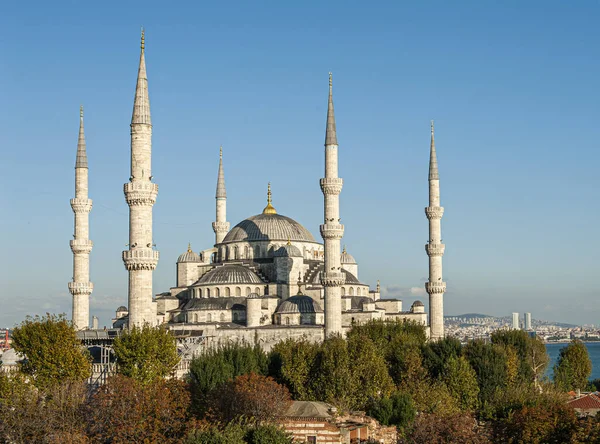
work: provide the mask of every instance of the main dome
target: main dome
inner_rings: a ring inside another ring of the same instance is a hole
[[[299,223],[288,217],[277,214],[266,214],[262,213],[248,218],[242,221],[232,228],[224,239],[222,243],[246,241],[263,241],[267,240],[282,241],[300,241],[316,243],[315,239],[309,231]]]

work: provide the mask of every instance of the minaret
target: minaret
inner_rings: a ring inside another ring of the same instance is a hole
[[[443,296],[446,290],[446,283],[442,281],[442,257],[446,246],[441,241],[441,219],[444,212],[444,208],[440,206],[440,197],[439,176],[434,138],[434,126],[432,120],[431,127],[430,162],[429,165],[429,206],[425,208],[426,215],[429,220],[429,240],[425,247],[429,258],[429,281],[425,283],[425,288],[429,296],[429,309],[430,339],[432,340],[443,339],[444,333]]]
[[[145,43],[143,30],[142,30],[140,59],[131,126],[131,176],[128,183],[124,185],[125,198],[130,210],[129,227],[129,249],[124,251],[122,255],[125,266],[129,273],[128,303],[129,315],[129,327],[138,326],[148,323],[152,325],[156,324],[156,314],[154,309],[152,285],[153,271],[156,267],[159,257],[159,253],[153,249],[152,222],[152,210],[158,191],[158,186],[152,182],[151,164],[152,132],[144,49]]]
[[[88,165],[84,132],[83,105],[80,109],[80,122],[78,143],[75,168],[75,197],[69,201],[75,215],[74,228],[74,239],[70,241],[70,246],[73,253],[73,281],[68,283],[69,290],[73,297],[72,320],[74,327],[78,330],[89,328],[89,297],[93,290],[93,285],[89,280],[89,257],[93,244],[89,237],[89,214],[92,208],[92,200],[88,198]]]
[[[339,197],[344,181],[338,177],[338,147],[332,95],[332,76],[329,72],[329,92],[325,146],[325,177],[319,181],[324,195],[324,223],[319,227],[324,243],[324,271],[320,279],[325,290],[325,337],[342,333],[341,285],[346,281],[341,269],[340,246],[344,231],[344,226],[340,224]]]
[[[216,195],[216,220],[212,224],[213,230],[215,233],[215,244],[221,243],[228,232],[229,232],[230,224],[226,219],[226,192],[224,174],[222,156],[222,147],[220,147],[220,155]]]

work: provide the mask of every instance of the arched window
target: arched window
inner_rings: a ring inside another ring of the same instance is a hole
[[[361,296],[361,288],[359,287],[357,287],[357,296]]]
[[[346,287],[342,287],[342,295],[346,295],[347,294]]]
[[[221,261],[225,260],[225,247],[221,247],[219,253],[220,259]]]
[[[209,313],[207,315],[207,322],[212,322],[212,315],[213,314]]]
[[[355,288],[351,287],[349,289],[349,294],[350,296],[354,296],[354,289]]]
[[[226,314],[222,313],[220,315],[220,321],[223,322],[225,321],[225,315]]]
[[[251,289],[250,287],[246,287],[246,296],[249,296],[251,293]]]
[[[209,298],[211,297],[211,292],[209,288],[207,288],[206,291],[206,297]]]
[[[233,259],[237,259],[236,260],[240,257],[238,257],[239,250],[237,246],[235,246],[233,250]]]
[[[258,287],[255,288],[255,293],[258,295],[260,295],[260,288]]]
[[[238,313],[233,313],[233,320],[234,322],[238,321]]]
[[[290,321],[289,317],[286,317],[285,320],[286,325],[290,325]]]
[[[250,250],[248,246],[246,245],[244,248],[244,258],[249,259],[250,257]]]
[[[210,263],[215,263],[216,261],[217,255],[216,251],[215,253],[212,253],[210,259]]]
[[[261,257],[261,252],[259,244],[254,247],[254,258],[258,258]]]
[[[200,287],[198,290],[198,297],[201,298],[202,298],[202,290]]]
[[[242,295],[241,291],[242,291],[240,287],[236,287],[236,296],[240,296]]]
[[[230,287],[226,287],[225,290],[225,296],[227,297],[231,296],[231,292]]]
[[[215,297],[220,297],[220,290],[221,289],[217,288],[215,290]]]
[[[194,314],[194,322],[198,322],[198,314]]]

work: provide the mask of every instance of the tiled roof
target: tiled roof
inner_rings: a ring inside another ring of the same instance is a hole
[[[299,223],[288,217],[278,214],[259,214],[248,218],[237,224],[224,238],[223,242],[256,241],[267,240],[316,242],[311,233]]]
[[[593,409],[600,409],[600,397],[594,393],[590,393],[592,394],[585,395],[579,398],[569,401],[568,404],[572,407],[576,409],[586,409],[584,410]]]

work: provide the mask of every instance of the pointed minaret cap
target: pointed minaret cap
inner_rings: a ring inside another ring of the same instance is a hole
[[[80,106],[80,123],[79,132],[78,143],[75,168],[88,168],[88,163],[86,149],[86,145],[84,131],[84,127],[83,106]]]
[[[267,206],[263,209],[263,214],[277,214],[276,210],[272,205],[272,200],[271,185],[269,181],[268,185],[267,202],[268,200]]]
[[[223,150],[222,152],[222,145],[220,148],[220,156],[218,174],[218,178],[216,192],[216,198],[226,198],[226,191],[224,173],[222,159]]]
[[[330,71],[329,76],[329,94],[328,103],[327,120],[325,141],[325,145],[338,145],[337,139],[335,118],[334,113],[334,108],[332,96],[332,74]]]
[[[131,124],[146,124],[151,125],[150,107],[148,91],[148,84],[145,61],[145,33],[142,27],[141,34],[141,49],[140,58],[137,81],[134,104]]]
[[[435,145],[434,136],[434,123],[432,119],[431,124],[431,137],[430,152],[429,175],[429,180],[439,180],[439,176],[437,160]]]

